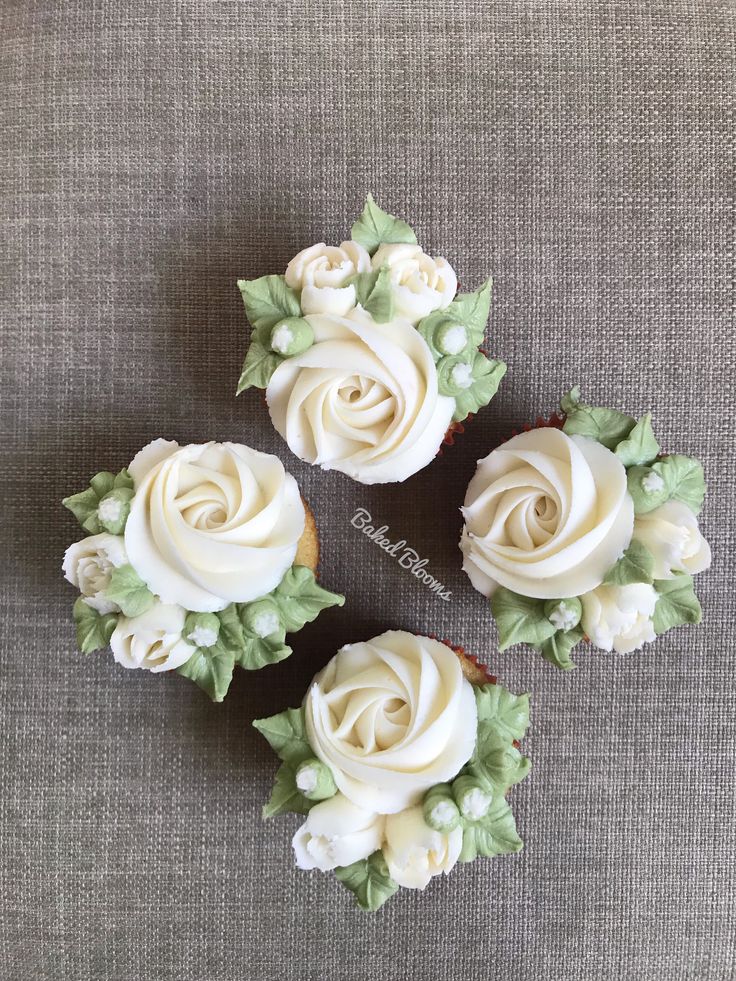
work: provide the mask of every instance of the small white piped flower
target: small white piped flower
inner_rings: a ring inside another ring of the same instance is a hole
[[[461,809],[462,816],[469,820],[474,821],[482,819],[487,813],[491,805],[492,801],[491,795],[477,787],[466,793],[462,800]]]
[[[472,369],[470,365],[465,363],[461,363],[453,367],[450,374],[452,383],[457,387],[465,390],[471,386],[473,381],[472,376]]]
[[[120,519],[122,508],[122,502],[112,497],[99,502],[98,511],[98,516],[101,522],[111,524],[116,522]]]
[[[303,793],[310,793],[314,791],[317,785],[318,779],[318,774],[315,766],[306,766],[299,769],[296,776],[296,787]]]
[[[562,600],[551,613],[548,618],[550,622],[557,630],[561,630],[566,632],[576,626],[579,621],[579,615],[573,610]]]
[[[264,611],[256,616],[253,621],[253,628],[258,637],[263,638],[267,637],[277,631],[280,625],[278,615],[272,611]]]
[[[432,820],[437,828],[444,828],[450,826],[456,818],[457,812],[456,808],[450,801],[444,800],[440,800],[432,809],[431,814]]]
[[[655,471],[651,471],[642,478],[641,483],[643,490],[648,494],[652,494],[660,492],[665,486],[663,478]]]
[[[290,348],[294,340],[293,333],[287,324],[280,324],[273,333],[271,339],[271,346],[273,350],[280,354],[285,355]]]
[[[188,640],[197,647],[202,648],[208,648],[213,646],[217,643],[218,636],[217,632],[211,628],[198,625],[186,636]]]
[[[458,355],[464,350],[468,343],[468,339],[466,330],[464,326],[460,324],[456,324],[449,327],[443,332],[441,340],[441,347],[442,353],[449,355]]]

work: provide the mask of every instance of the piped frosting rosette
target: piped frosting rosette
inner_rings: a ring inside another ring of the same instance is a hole
[[[571,649],[585,637],[599,649],[628,654],[676,625],[700,622],[701,609],[693,588],[693,576],[710,566],[710,549],[699,529],[697,518],[706,492],[702,465],[692,457],[661,453],[648,413],[638,420],[617,411],[583,404],[576,388],[562,400],[561,428],[541,427],[517,435],[482,459],[470,483],[463,508],[464,526],[460,546],[464,556],[463,567],[477,590],[489,597],[498,628],[501,651],[516,643],[529,643],[559,668],[572,669]]]
[[[458,295],[456,274],[444,258],[433,258],[422,251],[410,226],[381,210],[370,196],[362,214],[352,227],[352,238],[338,247],[316,244],[300,252],[288,265],[285,274],[238,282],[253,331],[237,392],[253,387],[264,389],[272,423],[300,460],[342,472],[365,484],[402,481],[432,462],[448,432],[491,400],[507,368],[502,362],[491,360],[479,351],[490,309],[491,280],[475,293]]]
[[[522,847],[506,793],[528,773],[530,762],[519,752],[519,742],[528,727],[529,696],[512,694],[482,672],[467,656],[436,640],[402,631],[389,631],[371,640],[343,647],[313,681],[301,707],[254,723],[282,760],[264,818],[292,811],[306,816],[291,841],[299,869],[333,871],[365,910],[376,910],[401,887],[423,890],[434,876],[450,873],[458,862],[519,851]]]
[[[63,501],[89,536],[67,548],[62,569],[66,577],[81,593],[74,606],[78,645],[87,654],[110,644],[115,660],[125,668],[143,668],[156,673],[174,670],[196,682],[216,701],[224,699],[236,664],[250,670],[282,660],[292,652],[285,642],[286,631],[294,633],[326,607],[343,604],[343,598],[320,587],[315,579],[318,545],[313,517],[301,498],[295,481],[276,457],[236,443],[180,444],[158,438],[138,453],[126,470],[97,473],[86,490]]]

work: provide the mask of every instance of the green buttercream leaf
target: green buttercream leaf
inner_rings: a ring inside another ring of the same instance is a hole
[[[218,643],[208,648],[198,648],[188,661],[176,669],[182,675],[192,680],[209,695],[214,702],[221,702],[224,698],[231,683],[235,660],[232,652],[224,648],[218,638]]]
[[[507,370],[506,364],[500,361],[490,360],[477,351],[472,360],[472,374],[473,380],[471,386],[460,393],[456,398],[456,409],[453,415],[453,420],[461,423],[470,413],[475,413],[482,407],[488,404],[497,392],[499,385]]]
[[[311,758],[314,754],[307,740],[303,708],[291,708],[271,717],[254,720],[252,724],[267,740],[280,759],[293,764],[295,768],[306,759]]]
[[[91,535],[98,534],[106,530],[113,534],[121,534],[129,511],[129,503],[133,496],[133,482],[127,469],[123,468],[117,475],[107,471],[100,472],[91,478],[90,485],[86,490],[64,499],[61,503],[72,512],[84,530]],[[120,514],[118,520],[108,520],[103,523],[98,515],[98,508],[102,500],[108,497],[120,501]]]
[[[113,485],[114,489],[119,489],[126,488],[132,490],[134,489],[134,481],[127,468],[122,468],[114,479]]]
[[[632,466],[627,471],[627,489],[633,501],[635,514],[644,514],[655,509],[669,500],[669,491],[662,475],[655,468],[657,464],[653,467],[645,466]]]
[[[355,288],[357,304],[365,307],[376,285],[379,276],[380,270],[371,270],[355,275],[350,281]]]
[[[517,832],[514,818],[510,806],[502,794],[496,795],[486,816],[478,822],[463,821],[463,841],[459,861],[468,862],[480,856],[490,857],[501,854],[515,853],[522,849],[523,844]]]
[[[613,451],[618,444],[629,436],[636,424],[636,419],[615,410],[590,406],[579,402],[579,388],[575,387],[561,400],[561,408],[567,417],[562,430],[569,436],[576,435],[586,436],[594,439]]]
[[[665,457],[653,465],[653,470],[661,475],[664,480],[670,498],[684,502],[697,516],[702,508],[706,490],[706,485],[702,466],[698,460],[684,455],[673,454]]]
[[[679,574],[670,580],[657,580],[654,584],[658,597],[654,612],[653,621],[654,629],[657,635],[661,634],[674,627],[685,623],[695,624],[700,623],[702,616],[702,609],[693,588],[693,580],[691,576],[683,574]]]
[[[655,460],[661,450],[653,432],[651,422],[651,414],[647,413],[635,425],[626,439],[622,440],[615,448],[615,453],[625,467],[648,464]]]
[[[105,592],[106,599],[117,604],[126,617],[136,617],[144,613],[151,608],[155,599],[154,595],[138,575],[133,567],[128,564],[112,570],[110,577],[110,582]]]
[[[621,558],[609,571],[603,580],[603,584],[622,586],[637,583],[653,584],[654,557],[647,547],[637,540],[633,539]]]
[[[372,256],[381,243],[404,243],[417,244],[416,235],[407,223],[383,211],[375,202],[371,194],[368,194],[365,206],[360,216],[353,225],[351,231],[352,239],[362,245]]]
[[[62,502],[63,506],[70,510],[80,524],[84,527],[84,523],[92,516],[96,516],[99,499],[93,488],[90,487],[79,493],[66,498]]]
[[[399,889],[398,884],[391,879],[385,859],[381,851],[376,851],[366,859],[361,860],[348,866],[334,869],[337,879],[354,894],[360,908],[366,911],[376,911]]]
[[[394,312],[394,297],[389,270],[385,266],[378,273],[374,284],[370,292],[361,304],[377,323],[385,323],[391,320]]]
[[[476,347],[483,342],[485,330],[490,311],[492,285],[492,281],[490,277],[477,291],[467,294],[459,294],[442,313],[444,317],[453,319],[467,328],[471,343]]]
[[[218,611],[216,615],[220,624],[217,642],[222,649],[232,655],[237,660],[245,645],[245,637],[237,605],[231,602],[223,611]]]
[[[571,652],[574,647],[583,637],[583,630],[579,627],[575,627],[567,631],[557,630],[553,635],[542,643],[538,648],[543,658],[558,668],[565,671],[575,669],[576,666],[571,657]]]
[[[514,694],[500,685],[491,683],[480,686],[474,686],[479,723],[486,722],[493,722],[498,732],[509,741],[522,739],[529,725],[529,695],[525,693],[520,695]]]
[[[252,387],[263,389],[266,388],[274,372],[284,359],[266,347],[261,341],[254,337],[247,352],[236,391],[236,395]]]
[[[531,764],[528,758],[524,756],[499,730],[492,720],[478,723],[477,740],[474,753],[467,767],[468,772],[480,779],[490,782],[495,792],[503,794],[508,788],[524,779],[529,772]]]
[[[650,466],[634,466],[627,471],[628,490],[633,500],[636,514],[648,513],[671,499],[679,500],[684,503],[697,515],[701,510],[706,490],[706,485],[702,465],[694,458],[676,454],[664,457]]]
[[[277,663],[292,655],[292,648],[285,644],[285,630],[282,628],[265,637],[247,636],[244,648],[236,659],[238,664],[246,670],[257,670],[267,665]]]
[[[268,275],[252,280],[242,280],[238,282],[248,318],[252,326],[260,332],[271,329],[277,322],[290,317],[301,317],[302,311],[297,293],[287,286],[284,275]]]
[[[291,633],[299,630],[308,622],[312,622],[322,610],[332,606],[342,606],[345,601],[344,596],[329,591],[319,586],[311,569],[305,566],[293,565],[287,572],[279,585],[271,595],[280,610],[286,631]]]
[[[76,630],[78,647],[83,653],[88,654],[107,646],[118,620],[118,615],[113,613],[102,615],[86,603],[80,596],[74,603],[73,614]]]
[[[555,628],[544,614],[544,600],[529,598],[502,587],[496,590],[491,599],[491,609],[497,624],[499,636],[499,650],[503,651],[516,643],[527,643],[533,645],[540,645],[555,633]]]
[[[134,492],[132,488],[126,487],[115,487],[100,499],[96,518],[107,532],[114,535],[119,535],[123,533],[129,515]]]
[[[91,478],[90,483],[91,488],[97,496],[98,501],[114,488],[115,480],[115,475],[110,472],[104,471],[97,474]]]
[[[296,785],[296,767],[291,762],[283,762],[277,771],[271,795],[268,802],[263,806],[262,815],[264,819],[288,812],[303,814],[308,812],[315,802],[308,800],[299,790]]]

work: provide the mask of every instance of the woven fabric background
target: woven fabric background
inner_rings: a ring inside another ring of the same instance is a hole
[[[2,631],[0,749],[0,976],[9,981],[320,981],[325,978],[438,979],[731,979],[736,971],[734,588],[734,174],[736,12],[732,0],[319,0],[283,2],[264,0],[5,0],[0,7],[0,210],[2,218]],[[298,819],[260,820],[277,762],[249,722],[299,701],[312,674],[344,644],[391,626],[447,636],[485,658],[509,687],[533,692],[532,775],[512,796],[525,848],[521,855],[465,865],[421,894],[403,890],[375,917],[359,912],[334,877],[296,872],[289,847]],[[237,678],[225,703],[217,707],[184,678],[123,671],[106,652],[86,659],[74,650],[70,588],[60,577],[62,552],[79,530],[58,502],[100,468],[119,468],[158,434],[184,441],[232,438],[281,455],[318,515],[323,550],[322,581],[348,595],[345,609],[328,612],[296,638],[294,656],[280,666]],[[585,651],[578,671],[565,676],[522,649],[498,656],[490,612],[460,571],[458,509],[476,460],[514,427],[554,409],[561,392],[579,380],[589,400],[639,413],[652,408],[663,447],[701,457],[711,485],[702,524],[715,552],[712,569],[698,579],[705,625],[679,629],[630,658]],[[404,485],[368,488],[299,464],[273,431],[256,392],[233,398],[247,335],[236,279],[280,270],[301,246],[344,238],[369,189],[386,208],[410,219],[428,250],[448,256],[466,288],[494,273],[495,293],[488,347],[510,365],[499,396],[439,460]],[[357,506],[415,548],[453,595],[444,603],[351,526]]]

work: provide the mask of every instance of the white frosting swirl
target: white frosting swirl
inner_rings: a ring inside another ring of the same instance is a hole
[[[633,503],[627,489],[626,471],[616,455],[589,437],[569,436],[554,428],[543,428],[520,434],[481,460],[467,491],[463,512],[465,524],[460,545],[464,555],[463,567],[476,588],[489,597],[499,585],[526,596],[538,598],[572,597],[597,587],[631,542],[634,518]]]
[[[443,873],[448,874],[456,864],[462,848],[463,831],[460,826],[448,833],[433,830],[425,823],[421,806],[414,806],[396,814],[388,815],[385,820],[385,841],[383,852],[391,878],[400,886],[423,890],[433,876]]]
[[[323,871],[346,866],[365,858],[381,847],[385,817],[356,806],[340,793],[312,807],[305,822],[294,835],[292,842],[298,868],[307,870],[316,868]]]
[[[304,702],[308,741],[318,757],[330,768],[339,790],[356,805],[381,814],[394,813],[419,802],[424,792],[436,783],[452,779],[472,755],[476,737],[477,711],[472,687],[463,676],[459,660],[450,648],[440,642],[401,631],[389,631],[368,642],[345,646],[316,677]]]
[[[119,611],[119,606],[106,598],[105,591],[109,588],[112,570],[128,563],[123,537],[102,533],[74,543],[66,550],[62,568],[66,579],[78,588],[86,604],[101,614],[106,614]]]
[[[641,647],[645,643],[654,641],[656,637],[652,620],[658,595],[652,585],[637,583],[623,586],[603,585],[581,597],[583,610],[581,623],[586,634],[594,645],[606,651],[614,650],[619,653],[628,653]]]
[[[711,549],[699,530],[697,518],[686,504],[676,500],[672,500],[651,511],[636,517],[634,527],[634,537],[650,550],[655,560],[653,575],[654,579],[669,579],[679,572],[694,575],[707,569],[711,563]]]
[[[177,443],[157,439],[137,455],[129,467],[136,491],[124,533],[129,561],[148,586],[166,604],[179,604],[187,610],[201,612],[222,610],[231,602],[246,602],[264,595],[276,587],[293,562],[306,519],[297,484],[277,458],[235,443],[211,443],[180,447]]]
[[[355,286],[346,282],[353,276],[370,270],[371,262],[369,254],[358,242],[346,241],[338,247],[330,247],[321,242],[299,252],[289,263],[286,270],[285,279],[288,286],[301,292],[300,305],[304,314],[330,313],[340,316],[348,313],[356,304]]]
[[[273,424],[299,458],[327,469],[339,470],[365,484],[403,480],[429,464],[437,452],[455,411],[454,399],[439,394],[435,364],[426,342],[406,320],[399,319],[383,324],[377,323],[360,307],[345,318],[330,316],[308,316],[316,342],[303,354],[284,360],[273,374],[265,392]]]
[[[119,617],[117,625],[111,637],[110,644],[115,661],[129,669],[142,668],[156,673],[172,670],[185,663],[195,653],[196,648],[182,637],[186,614],[184,609],[176,605],[167,605],[157,602],[148,611],[134,618]]]
[[[443,257],[433,258],[423,252],[420,246],[415,244],[381,244],[372,258],[372,266],[375,271],[388,266],[393,292],[396,312],[415,324],[435,310],[446,308],[454,299],[457,289],[457,278],[453,269]]]

